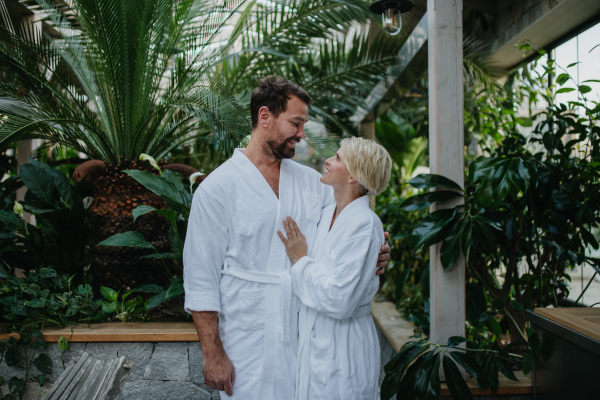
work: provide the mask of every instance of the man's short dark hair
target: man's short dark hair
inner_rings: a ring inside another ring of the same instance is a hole
[[[291,95],[295,96],[304,102],[309,106],[313,101],[306,91],[292,82],[282,77],[274,75],[270,75],[260,80],[258,87],[253,90],[250,103],[251,115],[252,129],[256,128],[258,121],[258,114],[261,107],[266,106],[273,115],[277,118],[281,113],[286,111],[287,107],[287,103]]]

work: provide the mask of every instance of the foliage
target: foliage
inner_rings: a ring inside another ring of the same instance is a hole
[[[522,363],[529,368],[534,353],[536,361],[540,357],[541,349],[541,343],[537,334],[532,332],[530,338],[531,347],[525,357],[502,350],[495,350],[472,348],[465,338],[456,336],[450,337],[446,345],[432,343],[416,335],[419,340],[407,342],[396,356],[385,365],[384,370],[386,374],[382,384],[381,395],[381,400],[387,400],[397,393],[404,399],[438,399],[441,395],[440,365],[443,369],[446,383],[453,399],[469,400],[473,399],[471,391],[464,380],[463,374],[458,367],[463,368],[470,376],[475,378],[480,389],[489,389],[493,393],[497,392],[499,385],[499,371],[509,380],[518,381],[512,369],[513,365]],[[535,336],[539,340],[531,340]]]
[[[0,142],[6,143],[26,138],[41,138],[68,146],[89,156],[117,164],[120,156],[133,160],[144,152],[160,159],[172,149],[196,136],[212,134],[223,139],[223,145],[233,145],[237,136],[249,132],[249,125],[240,106],[226,86],[214,79],[214,66],[219,60],[222,49],[218,33],[244,2],[239,0],[222,2],[188,0],[172,1],[101,2],[73,1],[70,7],[55,7],[50,1],[40,0],[38,9],[48,15],[48,21],[60,34],[59,39],[46,36],[29,21],[24,21],[2,2],[0,9],[0,72],[4,76],[0,81],[0,113],[9,117],[0,126]]]
[[[148,310],[157,306],[168,300],[176,298],[182,298],[184,294],[182,278],[172,274],[173,267],[181,274],[183,270],[183,249],[191,205],[194,181],[190,188],[186,189],[179,175],[169,170],[163,170],[160,175],[155,175],[145,171],[133,170],[126,170],[125,172],[146,188],[162,198],[168,205],[168,209],[158,209],[145,205],[138,205],[131,214],[135,221],[138,217],[147,213],[154,212],[166,218],[171,224],[168,236],[173,250],[169,253],[158,253],[152,244],[146,241],[141,233],[132,231],[116,234],[103,241],[99,245],[108,246],[141,247],[154,249],[155,253],[142,258],[160,258],[171,277],[171,282],[169,288],[165,290],[156,285],[144,285],[128,292],[124,296],[132,292],[151,293],[155,295],[144,304],[144,309]],[[141,310],[136,303],[132,310]]]
[[[15,331],[19,338],[11,337],[0,340],[0,362],[4,361],[7,366],[22,366],[24,370],[24,377],[11,377],[8,381],[9,393],[1,399],[22,399],[27,382],[31,380],[43,386],[45,382],[44,374],[51,373],[52,361],[46,354],[40,352],[47,346],[40,331],[47,325],[56,325],[63,326],[71,324],[75,321],[90,321],[96,319],[101,300],[93,301],[91,285],[79,284],[76,290],[71,287],[73,277],[57,274],[53,268],[42,268],[30,271],[26,276],[20,278],[10,274],[10,270],[0,267],[0,295],[0,310],[3,321],[10,321],[10,328],[2,329],[8,332]],[[33,364],[41,374],[31,377]],[[0,377],[1,382],[6,377]]]
[[[103,301],[101,305],[103,312],[109,317],[113,314],[115,314],[117,318],[123,322],[135,322],[147,320],[147,302],[142,299],[139,295],[134,299],[126,300],[129,296],[141,290],[131,290],[121,295],[121,299],[119,302],[119,292],[116,292],[112,289],[105,287],[101,287],[101,295],[108,301]],[[159,291],[163,290],[157,285],[148,285],[156,288],[148,288],[147,290]]]
[[[3,396],[0,391],[0,399],[5,400],[10,400],[23,399],[26,386],[29,381],[37,382],[40,386],[44,385],[46,380],[45,375],[51,373],[52,365],[52,361],[48,355],[41,352],[46,347],[46,343],[40,331],[36,330],[29,332],[21,332],[18,339],[11,337],[0,340],[0,363],[4,361],[6,365],[10,367],[19,365],[24,367],[24,378],[13,376],[7,381],[8,393]],[[35,366],[39,374],[32,377],[32,366]],[[0,375],[0,385],[4,384],[5,378]]]

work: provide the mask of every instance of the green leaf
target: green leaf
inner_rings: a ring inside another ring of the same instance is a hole
[[[502,332],[501,327],[497,320],[493,318],[488,321],[487,322],[486,324],[494,334],[495,336],[499,338],[501,336]]]
[[[566,73],[563,73],[559,75],[556,80],[559,85],[562,86],[570,79],[570,75]]]
[[[168,219],[170,223],[174,226],[176,225],[177,214],[176,211],[169,209],[159,209],[154,212]]]
[[[437,191],[425,193],[413,196],[406,199],[400,206],[400,208],[406,211],[412,211],[420,209],[429,207],[433,203],[438,201],[442,202],[454,199],[459,197],[463,197],[463,194],[458,192],[445,190],[440,190],[442,191]]]
[[[34,300],[27,301],[25,302],[25,306],[33,308],[41,308],[45,306],[46,302],[46,300],[44,299],[32,299]]]
[[[515,375],[507,361],[499,358],[498,362],[498,366],[501,373],[507,378],[511,380],[519,382]]]
[[[132,289],[127,292],[132,292],[147,293],[158,294],[162,292],[164,290],[159,285],[153,284],[144,284],[137,288]]]
[[[532,355],[531,351],[527,351],[529,352],[526,352],[522,360],[522,372],[525,374],[523,375],[527,375],[531,372],[532,368]]]
[[[108,314],[111,314],[117,311],[117,303],[115,302],[102,302],[101,306],[103,311]]]
[[[55,270],[51,268],[43,268],[39,270],[38,275],[39,277],[43,279],[54,278],[58,276],[56,270]]]
[[[440,369],[441,353],[437,353],[434,357],[435,358],[435,362],[432,369],[425,399],[428,400],[437,400],[440,398],[441,394]]]
[[[476,360],[476,359],[467,354],[460,351],[453,351],[449,353],[456,362],[472,376],[476,378],[478,382],[478,385],[482,388],[487,388],[489,385],[489,377],[487,373],[484,369]]]
[[[0,266],[0,278],[4,279],[8,278],[9,275],[6,269],[1,265]]]
[[[24,380],[16,377],[12,377],[9,381],[8,386],[10,391],[13,395],[19,392],[24,386]]]
[[[65,316],[68,317],[75,315],[77,313],[79,309],[78,305],[73,305],[69,307],[65,313]]]
[[[439,361],[440,353],[436,353],[432,351],[427,354],[428,358],[422,368],[418,373],[416,377],[415,384],[415,394],[417,398],[425,399],[429,397],[430,387],[430,383],[432,379],[432,374],[434,373],[439,375]],[[438,366],[438,370],[434,371],[433,370],[436,365]]]
[[[35,378],[38,383],[40,387],[43,387],[46,381],[45,376],[42,374],[40,374],[35,377]]]
[[[172,279],[171,285],[168,289],[166,295],[166,300],[169,300],[183,295],[184,293],[183,283],[183,279],[178,277],[176,277]]]
[[[118,292],[112,289],[107,287],[101,286],[101,293],[104,298],[111,302],[116,301],[117,301],[118,297]]]
[[[529,127],[533,126],[533,121],[531,118],[525,117],[518,117],[516,121],[518,124],[525,127]]]
[[[459,213],[456,219],[458,220],[452,227],[441,247],[440,254],[440,260],[444,269],[447,269],[456,263],[460,256],[461,250],[461,241],[463,229],[468,219],[463,216],[467,213]]]
[[[541,355],[542,342],[538,334],[534,329],[530,328],[526,328],[526,332],[529,346],[531,350],[534,360],[537,361],[540,359]]]
[[[17,231],[23,235],[27,234],[26,233],[25,222],[21,219],[13,212],[9,212],[0,210],[0,222],[4,223],[9,228]]]
[[[472,395],[471,391],[458,368],[452,359],[446,354],[443,358],[443,368],[446,380],[446,383],[451,394],[453,399],[468,400],[472,400]]]
[[[88,284],[82,285],[84,284],[80,284],[77,289],[80,295],[84,296],[84,297],[92,293],[92,287]]]
[[[581,83],[586,83],[590,82],[591,84],[591,82],[600,83],[600,80],[596,79],[588,79],[590,80],[586,80]]]
[[[68,339],[65,338],[67,337],[61,336],[58,341],[58,345],[59,349],[63,352],[67,350],[69,344]]]
[[[182,181],[182,177],[176,173],[168,169],[165,169],[162,173],[163,178],[165,179],[175,186],[176,189],[182,192],[187,192],[186,188],[183,183]]]
[[[140,256],[140,259],[158,259],[162,258],[167,259],[176,259],[174,260],[180,259],[180,257],[172,253],[162,253],[158,254],[154,253],[153,254],[143,255],[145,256]]]
[[[414,187],[420,189],[432,188],[440,186],[461,191],[463,190],[457,183],[446,177],[440,175],[432,174],[421,174],[407,182]]]
[[[590,87],[586,85],[580,85],[578,88],[580,93],[584,94],[588,93],[592,91],[591,87]]]
[[[166,200],[172,201],[184,207],[189,208],[190,204],[190,200],[186,197],[187,191],[178,190],[176,186],[161,176],[157,176],[146,171],[134,170],[123,170],[126,173],[150,191]]]
[[[149,299],[147,303],[146,308],[148,310],[152,308],[156,307],[161,304],[166,300],[167,291],[163,291]]]
[[[144,237],[140,232],[134,231],[127,231],[129,232],[119,233],[112,236],[99,243],[100,246],[117,246],[132,247],[151,248],[155,248],[152,244],[146,241]]]
[[[146,205],[139,205],[132,211],[132,215],[134,219],[134,222],[136,222],[137,218],[140,216],[156,210],[156,209],[150,206]]]
[[[44,202],[50,204],[54,203],[53,192],[55,186],[54,179],[55,178],[51,168],[45,164],[37,161],[30,157],[27,164],[21,166],[19,170],[19,175],[25,185],[35,197]]]
[[[490,383],[490,389],[493,394],[497,392],[499,385],[499,375],[498,371],[497,358],[493,357],[488,367],[488,371]]]
[[[51,373],[52,365],[52,361],[48,355],[44,353],[41,353],[34,361],[34,363],[37,369],[41,372],[47,374]]]
[[[4,352],[4,360],[7,366],[11,367],[19,364],[21,360],[22,356],[21,357],[21,352],[17,344],[16,340],[11,340],[7,341],[6,349]]]
[[[558,90],[557,90],[556,94],[567,93],[571,92],[575,90],[574,88],[562,88]]]
[[[426,216],[415,228],[412,233],[412,241],[415,247],[428,246],[435,244],[444,239],[443,233],[450,227],[457,213],[457,208],[451,209],[444,209],[433,212]]]
[[[467,341],[467,339],[463,337],[459,336],[451,336],[448,340],[448,347],[452,348],[457,346]]]
[[[519,314],[524,315],[524,306],[515,300],[511,300],[511,304],[512,306]]]
[[[569,68],[570,68],[580,63],[581,62],[575,62],[570,64],[566,67]]]

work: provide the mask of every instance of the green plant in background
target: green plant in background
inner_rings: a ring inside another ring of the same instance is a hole
[[[408,182],[417,189],[437,189],[405,199],[401,207],[406,212],[429,208],[431,204],[464,198],[464,204],[451,208],[437,210],[420,221],[411,234],[412,243],[418,250],[442,242],[440,256],[443,267],[448,268],[456,262],[461,253],[465,255],[468,279],[467,290],[467,338],[454,339],[467,342],[466,351],[479,367],[479,371],[460,363],[452,352],[450,356],[478,380],[480,386],[487,387],[478,375],[487,377],[491,391],[497,389],[498,370],[510,379],[516,378],[508,366],[520,366],[524,373],[530,373],[532,360],[541,357],[542,345],[536,332],[525,325],[524,310],[536,307],[558,307],[569,291],[568,269],[586,263],[600,272],[600,260],[587,256],[586,249],[600,247],[592,232],[600,223],[600,175],[597,169],[600,156],[600,102],[588,100],[585,95],[591,91],[585,84],[572,89],[579,92],[579,101],[556,105],[551,90],[542,95],[550,106],[534,118],[539,120],[528,139],[515,131],[516,124],[531,125],[524,118],[514,116],[511,129],[496,150],[487,149],[489,156],[479,157],[470,163],[464,189],[449,179],[433,174],[420,175]],[[386,368],[385,392],[389,394],[408,387],[420,393],[430,387],[433,398],[439,397],[438,382],[433,365],[441,362],[440,356],[432,352],[417,358],[431,347],[410,342]],[[453,373],[449,362],[443,366],[453,398],[470,399],[460,375]],[[533,92],[542,74],[522,84]],[[563,72],[557,82],[562,86],[570,80],[567,72]],[[420,369],[409,374],[406,368],[413,360]],[[546,73],[555,71],[551,62],[545,67]],[[517,354],[511,355],[507,353],[511,347]],[[501,336],[509,331],[509,340]]]
[[[119,293],[107,287],[101,287],[101,294],[107,301],[102,302],[102,311],[109,317],[115,314],[117,318],[123,322],[143,322],[147,320],[147,302],[139,296],[126,302],[126,299],[140,289],[129,291],[121,295],[121,298],[119,302]],[[158,288],[154,290],[163,290],[156,285],[152,285]]]
[[[90,263],[86,247],[89,239],[88,214],[84,199],[88,192],[85,185],[73,185],[65,175],[43,163],[30,158],[28,163],[20,167],[19,175],[13,177],[8,185],[21,182],[19,188],[24,184],[27,188],[24,205],[18,204],[17,207],[22,207],[20,215],[12,211],[0,211],[0,221],[3,225],[3,230],[0,236],[0,258],[10,265],[25,269],[32,269],[41,265],[50,266],[61,272],[81,275],[84,267]],[[36,217],[36,225],[24,222],[22,211],[27,211]]]
[[[24,393],[28,382],[36,382],[42,387],[45,383],[46,379],[44,374],[51,373],[52,365],[52,361],[48,355],[40,352],[46,348],[46,343],[40,331],[36,330],[29,332],[20,332],[18,340],[13,337],[0,340],[0,363],[3,362],[8,366],[23,366],[23,377],[14,376],[9,378],[7,382],[8,389],[8,393],[4,395],[0,392],[0,399],[7,400],[12,400],[23,399]],[[31,377],[33,365],[40,374]],[[0,375],[0,386],[5,382],[5,378]]]
[[[146,310],[153,308],[168,300],[176,298],[182,298],[184,294],[182,274],[183,270],[183,249],[191,205],[195,176],[191,177],[190,187],[186,188],[180,175],[169,170],[161,171],[161,175],[155,175],[145,171],[133,170],[126,170],[125,172],[142,185],[153,193],[161,197],[169,207],[165,209],[158,209],[145,205],[139,205],[132,211],[132,217],[135,221],[138,217],[147,213],[154,212],[166,218],[171,225],[168,235],[172,251],[168,253],[159,253],[152,244],[148,242],[140,232],[130,231],[113,235],[99,244],[103,246],[116,246],[150,248],[155,250],[155,254],[143,256],[143,258],[157,258],[162,261],[171,278],[171,284],[166,290],[157,285],[144,285],[128,292],[150,293],[155,295],[144,304]],[[171,270],[176,271],[180,276],[174,275]]]
[[[8,380],[9,393],[3,399],[22,399],[27,383],[32,380],[43,386],[45,382],[44,374],[50,373],[52,365],[50,358],[42,352],[46,344],[40,331],[46,326],[64,326],[80,322],[89,322],[97,316],[101,301],[92,299],[91,285],[79,284],[75,290],[71,286],[72,278],[65,275],[59,275],[52,268],[42,268],[30,271],[23,277],[11,276],[9,271],[0,266],[0,295],[0,313],[3,319],[10,322],[10,327],[3,329],[4,333],[16,332],[18,339],[12,337],[0,340],[0,362],[4,362],[7,366],[16,366],[23,367],[23,377],[0,377],[3,380]],[[31,378],[33,364],[40,373]]]

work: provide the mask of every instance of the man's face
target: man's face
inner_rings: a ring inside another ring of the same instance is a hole
[[[288,100],[286,111],[281,113],[278,117],[273,119],[273,123],[269,130],[270,134],[268,140],[264,143],[264,148],[267,153],[278,159],[291,158],[295,155],[295,147],[301,140],[306,138],[304,130],[304,125],[308,120],[308,106],[301,100],[297,97],[292,95]]]

